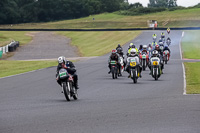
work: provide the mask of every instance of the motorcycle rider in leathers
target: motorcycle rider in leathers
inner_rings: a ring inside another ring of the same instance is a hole
[[[57,70],[56,79],[59,85],[61,85],[61,83],[59,79],[59,75],[58,77],[59,73],[58,75],[60,69],[62,68],[66,69],[68,73],[72,75],[74,80],[74,85],[75,89],[79,89],[78,84],[78,75],[76,73],[76,69],[74,65],[71,61],[66,60],[64,56],[60,56],[58,59],[58,63]]]
[[[142,67],[140,65],[139,59],[136,49],[132,48],[134,49],[131,49],[130,53],[127,58],[127,62],[126,69],[125,69],[129,74],[128,78],[130,78],[131,77],[130,72],[130,67],[129,62],[130,64],[129,60],[130,58],[135,57],[139,68],[140,78],[142,77],[141,73],[142,71]]]
[[[118,55],[116,50],[114,49],[113,48],[111,55],[109,57],[108,64],[109,70],[108,74],[112,73],[111,72],[111,66],[110,61],[115,60],[117,62],[117,66],[119,71],[119,76],[123,75],[121,73],[121,67],[119,55]]]

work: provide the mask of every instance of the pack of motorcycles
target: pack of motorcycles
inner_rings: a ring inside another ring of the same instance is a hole
[[[137,83],[137,80],[140,76],[140,70],[139,70],[142,66],[142,70],[145,71],[147,67],[149,67],[151,72],[150,73],[152,77],[156,80],[160,77],[162,73],[161,68],[161,63],[166,64],[169,60],[169,51],[163,51],[163,55],[160,55],[160,58],[156,57],[152,57],[151,59],[151,53],[152,55],[153,48],[148,47],[148,52],[141,52],[140,50],[138,57],[139,55],[140,64],[137,63],[136,59],[132,58],[130,59],[129,64],[126,63],[127,66],[128,64],[130,69],[129,71],[130,73],[130,78],[132,79],[134,83]],[[73,76],[68,73],[66,69],[60,69],[59,74],[59,78],[61,82],[62,93],[64,93],[64,95],[67,101],[71,101],[72,99],[76,100],[78,99],[78,95],[77,91],[74,87],[74,85]],[[119,70],[117,64],[117,62],[111,60],[110,62],[111,68],[111,72],[113,80],[118,78]],[[124,63],[125,60],[124,57],[120,56],[121,72],[121,73],[125,71],[125,67],[126,67]],[[166,44],[169,46],[171,42],[172,41],[168,42],[167,40]],[[165,39],[163,37],[163,44],[165,43]],[[163,48],[161,45],[160,47],[161,51]],[[153,41],[157,40],[155,39],[157,38],[153,38]]]
[[[130,78],[132,79],[133,83],[137,83],[137,80],[140,76],[140,72],[139,67],[141,68],[142,66],[142,70],[145,71],[148,66],[150,70],[150,74],[156,81],[162,74],[161,65],[167,64],[167,63],[169,60],[169,54],[170,54],[168,50],[162,51],[163,55],[159,55],[159,57],[151,57],[152,53],[152,52],[154,49],[154,47],[148,47],[148,51],[147,53],[145,52],[139,51],[138,55],[140,64],[137,64],[137,62],[134,58],[134,56],[129,63],[129,64],[127,64],[126,58],[123,57],[119,55],[120,56],[121,72],[121,73],[125,71],[126,66],[124,66],[124,60],[126,63],[126,65],[130,65],[129,66],[129,70]],[[115,61],[110,61],[111,66],[111,70],[112,78],[117,80],[120,69],[118,69]],[[162,50],[164,49],[165,39],[165,38],[161,37],[163,45],[159,45],[160,49]],[[171,41],[167,40],[166,43],[169,46],[171,42]],[[153,38],[153,42],[156,42],[156,38]]]

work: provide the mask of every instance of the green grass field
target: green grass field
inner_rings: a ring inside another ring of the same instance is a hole
[[[30,35],[29,36],[30,32],[18,31],[19,32],[11,31],[0,31],[0,47],[3,46],[7,45],[8,44],[13,40],[21,42],[20,43],[20,45],[24,45],[31,41],[32,39],[32,38]]]
[[[187,90],[187,94],[200,94],[200,77],[199,79],[200,75],[200,62],[196,62],[192,63],[184,63],[185,65],[186,73],[186,77],[187,87],[186,85]]]
[[[183,54],[184,58],[193,59],[200,59],[200,51],[199,53],[200,47],[200,31],[186,31],[185,34],[184,38],[182,40],[182,44]]]
[[[34,70],[45,68],[53,66],[56,66],[57,65],[57,61],[7,61],[1,60],[0,63],[0,77],[11,76],[9,75],[14,75],[22,73],[27,72]]]
[[[56,33],[61,34],[67,37],[71,38],[72,42],[71,43],[79,49],[81,55],[84,56],[100,56],[109,53],[111,50],[116,48],[118,44],[124,45],[126,43],[132,40],[142,32],[138,31],[109,31],[105,32],[101,31],[103,32],[58,32]]]
[[[200,59],[200,52],[199,54],[200,46],[200,31],[185,31],[185,35],[182,41],[182,43],[183,57],[189,59]],[[200,94],[200,77],[199,79],[200,73],[200,62],[194,62],[196,63],[187,62],[189,63],[184,63],[186,70],[187,91],[187,94]]]
[[[130,28],[143,27],[147,27],[147,20],[157,20],[159,25],[159,27],[188,27],[186,26],[192,27],[196,27],[200,26],[200,8],[194,8],[192,9],[187,9],[171,11],[166,11],[138,16],[129,16],[119,15],[116,13],[107,13],[96,15],[92,15],[88,17],[78,19],[68,20],[59,21],[55,22],[41,23],[30,23],[24,24],[6,25],[0,25],[0,28],[9,28],[16,29],[14,28],[31,29],[45,29],[49,28],[56,29],[65,29],[70,28],[68,29],[83,28],[87,29],[94,28],[103,28],[107,29],[112,28]],[[167,25],[162,25],[162,23],[168,21]],[[92,19],[95,18],[95,20]]]

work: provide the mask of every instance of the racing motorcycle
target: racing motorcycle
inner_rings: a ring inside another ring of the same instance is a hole
[[[77,91],[74,86],[74,80],[72,76],[72,75],[69,74],[66,69],[63,68],[59,70],[59,80],[61,81],[62,91],[63,92],[65,97],[67,101],[70,101],[73,96],[74,100],[77,100],[78,99],[78,95]]]
[[[166,42],[168,46],[171,44],[170,40],[168,38]]]
[[[169,60],[169,51],[167,50],[166,49],[163,53],[163,63],[167,64],[167,63]]]
[[[161,72],[160,59],[158,57],[152,57],[150,61],[151,63],[151,75],[155,80],[159,80],[157,79],[161,76]]]
[[[112,77],[113,79],[117,79],[118,75],[118,71],[117,62],[115,60],[111,60],[110,62],[111,68]]]
[[[131,78],[135,84],[136,82],[137,84],[137,80],[140,74],[138,68],[139,70],[138,65],[135,58],[131,58],[130,61],[130,65],[129,63],[130,68],[129,73],[130,71]]]
[[[143,52],[139,54],[140,59],[140,63],[142,67],[142,68],[144,72],[148,64],[149,54],[145,52]]]
[[[153,36],[153,42],[156,42],[156,36]]]

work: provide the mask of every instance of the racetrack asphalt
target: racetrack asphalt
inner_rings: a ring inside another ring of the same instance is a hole
[[[109,54],[88,60],[80,61],[75,63],[79,77],[79,100],[75,101],[67,102],[61,92],[61,89],[55,80],[55,75],[56,67],[49,68],[16,76],[0,79],[0,132],[3,133],[64,133],[147,133],[200,133],[200,97],[197,95],[183,95],[183,90],[184,86],[183,79],[183,71],[179,45],[182,33],[181,31],[172,31],[170,34],[172,41],[170,48],[172,52],[171,60],[165,66],[164,73],[156,82],[149,74],[149,70],[142,72],[142,78],[138,80],[138,84],[133,84],[132,80],[127,78],[128,74],[124,72],[122,77],[113,80],[108,73],[107,61]],[[153,33],[160,35],[161,31],[146,31],[132,41],[138,46],[141,44],[147,44],[151,42]],[[124,49],[127,49],[128,45],[124,45]]]

